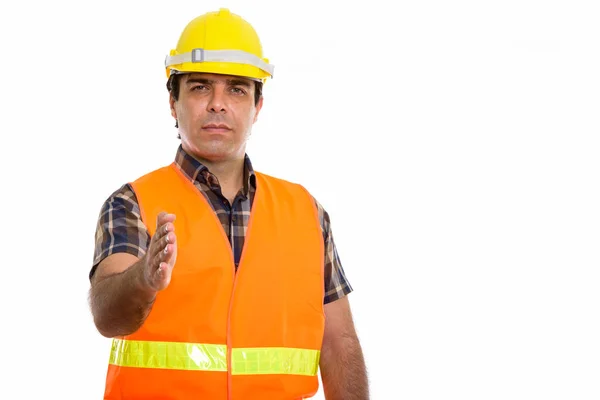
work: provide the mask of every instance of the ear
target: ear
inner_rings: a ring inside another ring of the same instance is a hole
[[[172,117],[176,119],[177,119],[177,116],[175,106],[176,101],[175,100],[171,94],[169,92],[169,103]]]
[[[254,115],[253,123],[255,123],[257,121],[259,113],[262,108],[263,104],[263,97],[261,96],[256,106],[255,117]]]

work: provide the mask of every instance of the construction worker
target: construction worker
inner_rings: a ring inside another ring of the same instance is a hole
[[[158,168],[124,185],[109,196],[101,208],[97,227],[94,263],[90,273],[90,303],[95,325],[101,335],[113,339],[106,378],[104,399],[187,399],[279,400],[311,398],[318,391],[318,368],[327,400],[368,399],[368,386],[363,353],[355,331],[347,294],[353,290],[345,276],[333,240],[328,213],[303,186],[254,171],[244,146],[263,105],[262,86],[273,73],[273,66],[265,59],[258,35],[247,21],[225,9],[195,17],[184,29],[175,49],[166,57],[167,88],[170,94],[170,109],[181,139],[173,163]]]

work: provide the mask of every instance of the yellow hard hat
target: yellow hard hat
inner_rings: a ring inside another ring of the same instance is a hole
[[[209,12],[190,21],[181,34],[176,49],[171,50],[165,61],[167,78],[173,73],[202,72],[241,76],[265,82],[268,77],[273,77],[274,66],[270,64],[268,59],[263,57],[262,45],[254,28],[244,19],[225,8],[221,8],[218,12]]]

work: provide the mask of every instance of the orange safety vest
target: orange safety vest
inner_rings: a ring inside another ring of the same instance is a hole
[[[325,321],[324,311],[323,238],[314,201],[302,186],[256,172],[257,186],[242,256],[236,273],[230,244],[214,211],[203,196],[175,165],[171,164],[146,175],[131,183],[140,205],[142,218],[151,236],[155,232],[157,214],[162,211],[176,214],[175,229],[178,245],[178,253],[170,285],[158,294],[152,309],[142,327],[131,335],[113,339],[105,387],[105,399],[118,400],[176,400],[199,399],[222,400],[285,400],[311,398],[318,390],[318,368]]]

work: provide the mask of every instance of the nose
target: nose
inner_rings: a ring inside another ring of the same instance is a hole
[[[207,105],[207,111],[214,113],[226,113],[225,98],[224,88],[219,85],[214,85],[209,101]]]

